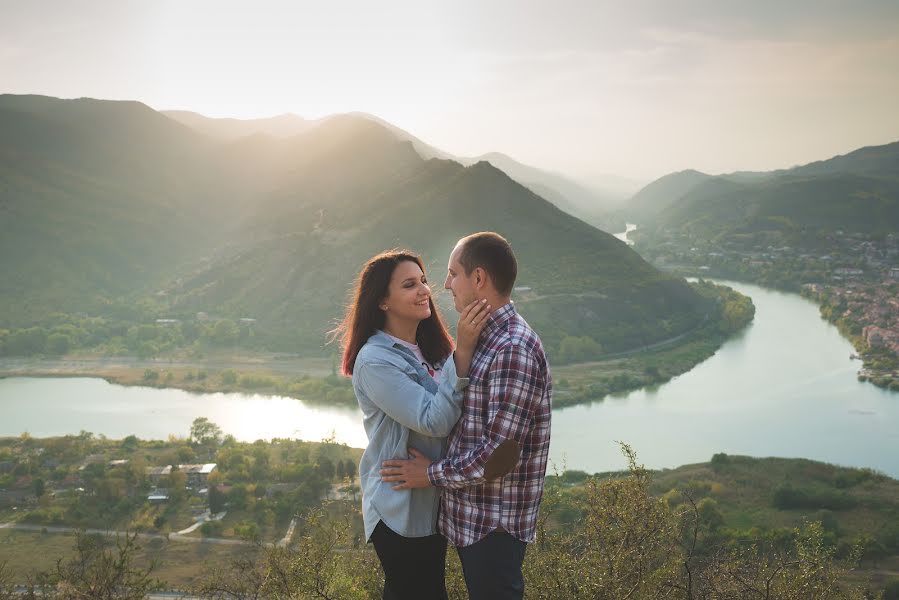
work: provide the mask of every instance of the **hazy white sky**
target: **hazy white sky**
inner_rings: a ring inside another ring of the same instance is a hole
[[[606,172],[646,180],[686,167],[715,172],[780,168],[844,153],[860,146],[899,141],[899,2],[837,1],[832,0],[727,2],[718,0],[588,1],[457,0],[450,3],[421,1],[238,2],[194,0],[0,1],[0,92],[140,100],[157,109],[188,109],[212,116],[259,117],[291,112],[307,117],[357,110],[375,114],[458,156],[500,151],[532,165],[585,177]]]

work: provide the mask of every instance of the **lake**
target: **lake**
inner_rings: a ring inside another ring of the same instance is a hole
[[[706,461],[716,452],[762,456],[802,457],[850,466],[870,467],[899,478],[899,395],[855,380],[860,362],[848,359],[855,349],[829,324],[820,318],[815,304],[799,296],[742,283],[722,282],[753,298],[757,310],[755,320],[743,333],[725,343],[714,356],[666,384],[589,404],[554,411],[550,460],[558,467],[596,472],[623,468],[625,464],[615,440],[631,444],[647,467],[661,468]],[[17,435],[24,431],[39,437],[89,431],[117,439],[133,433],[141,438],[164,439],[170,434],[187,436],[193,418],[204,416],[219,424],[225,432],[246,441],[284,437],[318,440],[332,435],[339,441],[362,448],[366,442],[359,412],[350,408],[322,407],[288,398],[242,394],[193,394],[178,390],[119,386],[91,378],[12,378],[0,380],[0,435]]]

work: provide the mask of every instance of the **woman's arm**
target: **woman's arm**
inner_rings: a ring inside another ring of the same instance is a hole
[[[468,385],[468,379],[457,377],[454,365],[447,364],[444,368],[449,371],[439,380],[437,392],[432,393],[412,379],[397,366],[385,361],[366,361],[357,367],[354,377],[354,385],[359,387],[371,401],[387,415],[402,425],[423,435],[431,437],[444,437],[448,435],[461,415],[462,390]]]

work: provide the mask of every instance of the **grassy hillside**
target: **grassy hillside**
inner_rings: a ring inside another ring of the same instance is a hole
[[[786,539],[792,530],[812,521],[821,521],[826,534],[825,542],[846,556],[853,543],[864,542],[866,560],[877,561],[899,556],[899,481],[868,469],[847,468],[804,459],[758,458],[717,454],[708,462],[653,473],[651,491],[674,507],[686,501],[686,495],[703,507],[705,518],[714,535],[708,540],[708,544],[724,544],[766,539],[771,540]],[[587,478],[585,473],[569,472],[551,481],[563,492],[563,505],[575,506],[584,492],[582,483]],[[576,510],[568,513],[563,522],[576,523],[578,514]],[[599,479],[619,476],[604,473]]]
[[[668,174],[650,183],[638,191],[619,211],[622,219],[641,224],[645,224],[655,216],[677,202],[691,190],[712,176],[691,169],[679,172]]]
[[[223,212],[213,205],[222,197],[208,155],[209,147],[194,133],[138,103],[85,100],[65,101],[42,97],[0,96],[0,267],[2,316],[0,326],[12,326],[37,322],[51,312],[99,312],[116,298],[149,295],[186,256],[207,250],[214,239],[212,230],[220,227]]]
[[[840,229],[871,233],[895,231],[899,226],[899,142],[882,146],[863,148],[849,154],[791,169],[762,174],[736,174],[694,179],[679,190],[672,188],[672,177],[683,183],[682,173],[660,179],[641,191],[625,212],[629,218],[648,227],[659,227],[700,235],[706,239],[749,233],[772,232],[798,236],[802,231],[831,232]],[[655,197],[660,190],[665,192],[667,201]],[[655,199],[654,203],[645,202],[646,198]]]

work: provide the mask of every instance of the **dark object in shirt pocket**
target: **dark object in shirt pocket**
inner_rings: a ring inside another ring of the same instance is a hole
[[[491,481],[504,476],[511,472],[518,463],[521,453],[519,444],[514,440],[504,440],[492,453],[485,466],[484,476],[487,481]]]

